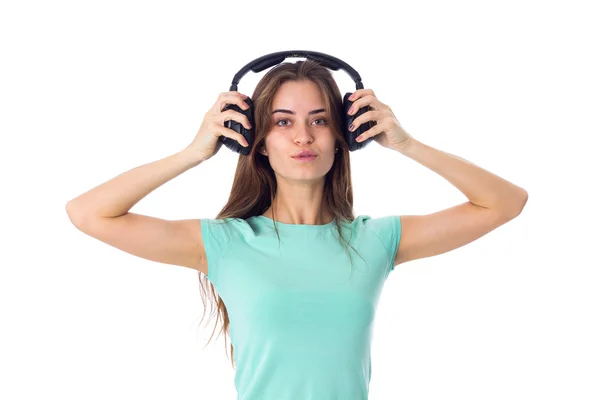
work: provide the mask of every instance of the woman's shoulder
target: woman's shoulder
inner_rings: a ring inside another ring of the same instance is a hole
[[[251,234],[253,231],[249,218],[246,219],[237,217],[227,217],[223,218],[201,218],[202,227],[216,236],[225,237],[229,238],[240,235]]]
[[[373,217],[370,215],[362,214],[357,216],[351,224],[357,228],[355,229],[360,229],[369,230],[375,232],[375,233],[389,231],[393,231],[397,229],[400,222],[399,215],[386,215],[377,217]]]

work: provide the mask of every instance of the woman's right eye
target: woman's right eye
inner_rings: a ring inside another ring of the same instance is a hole
[[[280,125],[279,122],[285,121],[289,121],[286,119],[280,119],[276,121],[276,125],[278,126],[282,126],[284,125]]]

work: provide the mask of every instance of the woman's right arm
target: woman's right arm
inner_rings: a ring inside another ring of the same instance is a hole
[[[166,182],[202,162],[196,159],[189,152],[180,152],[157,161],[130,170],[92,189],[67,203],[67,213],[72,223],[78,230],[107,244],[133,255],[156,262],[193,268],[208,275],[205,250],[203,244],[200,219],[168,220],[129,212],[130,208],[151,192]]]
[[[77,222],[86,218],[115,218],[124,215],[143,198],[162,185],[186,171],[200,164],[204,161],[193,154],[192,150],[186,149],[168,157],[140,166],[121,174],[114,178],[84,193],[68,202],[66,208],[69,216]]]
[[[71,221],[79,230],[108,244],[131,254],[154,261],[198,269],[206,274],[206,257],[202,240],[200,223],[200,219],[176,220],[166,220],[128,212],[132,207],[151,192],[175,177],[209,159],[219,150],[218,136],[223,135],[243,142],[243,136],[223,126],[224,119],[233,119],[247,126],[249,122],[243,114],[231,110],[220,112],[225,104],[237,104],[243,108],[243,96],[235,91],[221,94],[213,107],[207,112],[201,127],[192,143],[183,150],[160,160],[140,166],[121,174],[69,201],[66,206],[67,213]]]

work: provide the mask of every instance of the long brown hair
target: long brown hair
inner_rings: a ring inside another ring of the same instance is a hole
[[[238,162],[230,195],[226,204],[215,219],[237,218],[244,219],[263,214],[273,203],[277,187],[276,177],[267,159],[258,152],[264,145],[264,140],[271,128],[271,114],[273,99],[279,87],[287,81],[311,81],[317,84],[321,92],[325,97],[325,105],[332,130],[336,138],[336,147],[340,150],[336,153],[332,167],[325,177],[323,199],[333,213],[339,237],[343,238],[340,221],[351,222],[355,219],[353,208],[353,195],[350,164],[350,153],[341,129],[343,118],[343,105],[340,91],[330,71],[315,60],[308,59],[294,63],[282,63],[273,68],[259,81],[251,98],[254,105],[254,116],[255,138],[249,155],[239,155]],[[203,274],[199,273],[201,293],[204,306],[204,315],[206,315],[206,298],[211,297],[211,316],[217,304],[217,318],[215,330],[220,318],[223,323],[220,333],[229,334],[229,318],[226,306],[210,281],[206,278],[202,279]],[[234,366],[233,345],[230,345],[232,366]],[[273,219],[273,223],[279,239],[279,233]],[[345,240],[346,246],[352,247],[349,242]],[[209,291],[211,296],[205,296]]]

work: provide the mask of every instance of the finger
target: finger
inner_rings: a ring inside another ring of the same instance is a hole
[[[353,103],[351,107],[350,107],[348,111],[348,115],[352,115],[356,113],[361,107],[361,106],[364,102],[363,99],[359,99],[354,101],[353,102]]]
[[[349,131],[353,131],[363,124],[369,121],[376,121],[378,117],[378,111],[372,110],[371,111],[367,111],[367,112],[354,119],[352,124],[353,128]]]
[[[356,138],[356,141],[361,142],[367,139],[383,132],[384,131],[383,127],[379,125],[376,125],[360,135]]]
[[[349,115],[353,115],[359,110],[364,107],[369,107],[369,110],[378,110],[382,108],[380,105],[382,104],[375,97],[371,95],[366,95],[353,102],[352,106],[349,110]]]
[[[236,141],[245,147],[249,146],[248,142],[246,140],[243,135],[231,129],[227,128],[223,126],[219,126],[217,130],[218,134],[229,138]]]
[[[219,97],[225,99],[225,98],[229,98],[231,96],[238,96],[243,98],[247,98],[248,96],[237,91],[227,91],[229,92],[224,92],[220,93]]]
[[[233,120],[243,125],[247,129],[251,129],[252,127],[250,123],[248,118],[243,114],[234,110],[229,109],[221,113],[221,117],[222,119],[221,123],[224,124],[225,121],[229,120]]]
[[[364,96],[367,94],[375,95],[372,89],[366,89],[362,88],[364,89],[358,89],[348,98],[351,100],[355,100]]]
[[[348,112],[349,116],[354,114],[363,107],[367,105],[369,105],[368,104],[369,99],[364,97],[358,99],[354,101],[353,102],[352,106],[349,108]]]
[[[349,95],[349,100],[354,101],[359,98],[360,98],[362,91],[362,89],[357,89],[350,97]]]
[[[232,91],[228,92],[225,92],[222,100],[226,101],[233,100],[234,100],[236,104],[248,98],[248,96],[236,91]],[[230,102],[228,103],[233,104],[235,103]]]
[[[229,96],[225,96],[220,102],[220,111],[222,112],[224,108],[225,108],[227,104],[234,104],[241,108],[241,109],[245,110],[249,109],[249,104],[238,94],[239,95],[230,94]]]

